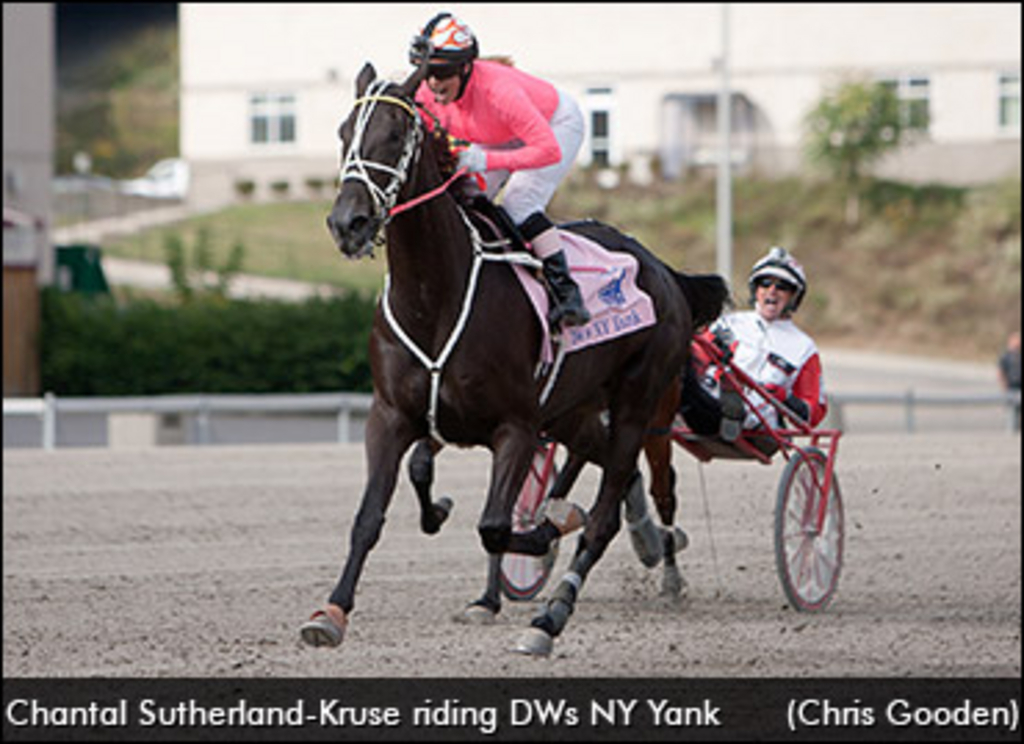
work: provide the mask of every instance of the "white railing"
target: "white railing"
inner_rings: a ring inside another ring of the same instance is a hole
[[[917,432],[917,412],[923,408],[959,408],[1002,407],[1006,412],[1006,429],[1017,433],[1020,429],[1021,395],[1019,390],[1001,393],[979,394],[954,394],[950,395],[928,394],[918,394],[911,388],[902,393],[872,394],[834,394],[829,396],[829,413],[832,428],[845,429],[845,408],[858,405],[892,406],[903,407],[904,430],[908,433]]]
[[[337,442],[346,443],[354,441],[352,414],[366,416],[373,397],[368,394],[348,393],[233,395],[173,395],[148,397],[62,398],[48,393],[42,398],[4,398],[3,416],[35,416],[42,420],[41,444],[44,449],[51,450],[57,447],[58,418],[62,414],[113,414],[124,413],[189,414],[196,415],[199,444],[210,444],[210,417],[218,413],[250,414],[315,413],[333,413],[337,418]],[[922,408],[947,407],[1002,407],[1006,409],[1007,431],[1020,431],[1021,392],[966,395],[920,395],[909,390],[901,394],[834,394],[830,396],[830,427],[843,429],[846,408],[860,405],[903,407],[905,432],[912,433],[917,430],[916,414]]]
[[[42,447],[47,450],[54,449],[57,444],[58,417],[62,414],[101,414],[106,415],[122,413],[191,414],[196,416],[198,428],[198,444],[210,444],[210,416],[219,413],[251,414],[256,413],[334,413],[337,418],[337,441],[343,443],[353,442],[352,415],[369,413],[372,395],[356,393],[270,394],[173,395],[144,397],[96,397],[60,398],[48,392],[42,399],[4,399],[3,416],[36,416],[42,420]]]

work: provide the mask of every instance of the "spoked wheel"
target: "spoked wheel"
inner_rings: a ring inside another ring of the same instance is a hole
[[[500,586],[504,595],[514,601],[529,601],[543,590],[557,557],[559,540],[551,542],[549,552],[543,556],[536,556],[514,553],[503,554],[500,570]],[[548,496],[557,476],[557,469],[546,447],[539,447],[535,455],[529,472],[518,497],[513,513],[513,532],[527,532],[542,523]]]
[[[844,542],[844,518],[841,494],[837,478],[833,472],[831,487],[827,494],[822,494],[826,467],[826,457],[819,449],[797,450],[787,464],[780,481],[775,514],[775,550],[777,570],[788,602],[798,611],[813,612],[824,610],[832,599],[837,587],[842,565]],[[824,517],[819,530],[818,523],[820,506],[823,498],[827,499]]]

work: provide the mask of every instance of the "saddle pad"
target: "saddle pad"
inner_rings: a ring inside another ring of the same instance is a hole
[[[637,331],[655,323],[656,317],[652,299],[635,284],[640,265],[631,254],[609,251],[593,241],[566,230],[560,230],[565,255],[573,277],[579,286],[586,306],[591,315],[591,321],[583,326],[567,328],[562,337],[567,354]],[[549,326],[547,321],[549,301],[545,288],[532,274],[517,265],[515,271],[539,317],[544,336],[541,358],[544,363],[550,363],[553,357]]]

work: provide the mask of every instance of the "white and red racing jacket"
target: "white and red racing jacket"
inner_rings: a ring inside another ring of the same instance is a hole
[[[724,332],[733,339],[729,344],[733,351],[733,363],[761,385],[766,391],[781,401],[792,395],[803,401],[808,407],[810,426],[815,426],[823,419],[827,411],[827,401],[819,354],[814,341],[788,318],[767,322],[755,311],[730,314],[719,319],[704,335],[710,340],[715,334]],[[699,379],[710,392],[717,396],[720,372],[699,354],[695,354]],[[750,391],[749,398],[765,419],[774,425],[778,424],[774,409],[756,393]],[[745,424],[745,428],[752,428],[758,424],[757,417],[751,412]]]

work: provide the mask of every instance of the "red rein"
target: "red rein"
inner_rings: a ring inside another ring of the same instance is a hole
[[[417,206],[438,196],[443,193],[460,177],[464,175],[468,172],[465,168],[459,168],[452,177],[436,188],[430,191],[424,193],[404,203],[397,205],[390,210],[389,216],[393,217]]]

